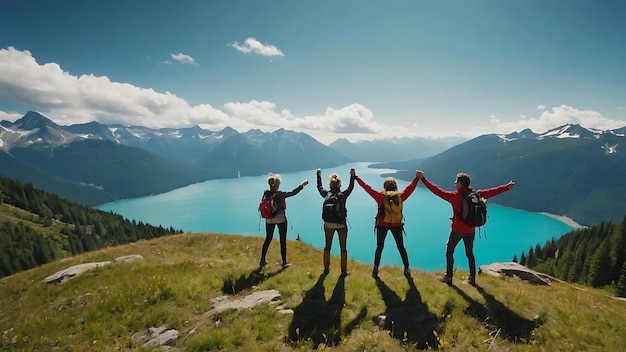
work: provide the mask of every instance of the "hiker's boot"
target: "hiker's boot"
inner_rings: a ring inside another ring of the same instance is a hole
[[[443,276],[439,279],[440,281],[449,285],[452,284],[452,277],[447,275]]]
[[[347,267],[347,252],[343,252],[340,256],[340,265],[342,274],[348,272]],[[346,276],[345,274],[344,276]]]
[[[323,261],[324,269],[324,273],[328,273],[329,272],[330,262],[330,251],[324,250],[323,255]]]
[[[378,266],[374,266],[372,271],[372,275],[374,278],[378,278]]]
[[[261,267],[261,268],[267,265],[268,263],[268,261],[266,259],[262,258],[259,263],[259,267]]]
[[[469,276],[468,280],[468,284],[470,284],[472,286],[476,286],[476,283],[475,276]]]

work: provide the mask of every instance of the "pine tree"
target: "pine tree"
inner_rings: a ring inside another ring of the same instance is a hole
[[[589,273],[586,282],[590,284],[594,287],[600,287],[611,284],[612,280],[611,271],[612,266],[610,256],[609,257],[610,250],[608,241],[604,241],[602,245],[595,251],[591,258],[589,269]]]
[[[617,225],[614,232],[614,241],[611,245],[612,249],[611,252],[611,256],[613,260],[612,279],[617,283],[622,275],[621,271],[623,266],[626,261],[626,214],[622,222],[622,223]]]
[[[530,247],[527,258],[526,259],[526,266],[530,268],[534,268],[536,263],[536,258],[535,256],[533,247]]]
[[[624,263],[621,269],[621,274],[616,286],[616,295],[622,297],[626,297],[626,263]]]

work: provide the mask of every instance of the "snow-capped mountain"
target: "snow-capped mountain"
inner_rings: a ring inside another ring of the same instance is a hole
[[[6,121],[0,122],[2,129],[0,133],[0,149],[7,151],[17,147],[26,147],[38,143],[52,147],[56,147],[77,141],[90,139],[113,142],[117,144],[141,148],[157,154],[169,154],[163,149],[180,148],[203,145],[208,145],[222,141],[238,132],[231,128],[216,132],[205,130],[197,126],[188,128],[174,129],[163,128],[158,130],[140,126],[106,125],[95,122],[65,126],[60,126],[40,113],[30,111],[22,118],[13,123]]]
[[[220,144],[237,135],[241,147],[255,149],[256,154],[269,148],[283,153],[266,154],[286,157],[297,154],[296,159],[316,159],[315,155],[328,157],[328,159],[320,164],[325,166],[336,165],[350,161],[350,159],[341,155],[337,156],[335,152],[304,133],[299,133],[282,129],[269,133],[258,130],[252,130],[242,134],[228,126],[220,131],[208,131],[197,126],[177,129],[169,128],[152,129],[140,126],[126,126],[118,124],[106,125],[95,122],[65,126],[60,126],[40,113],[30,111],[16,122],[0,121],[0,149],[10,153],[12,149],[40,145],[53,148],[79,141],[90,140],[109,141],[119,145],[139,148],[167,159],[206,167],[216,156],[213,152]],[[277,163],[269,162],[274,167],[278,167]]]
[[[520,132],[516,132],[506,135],[499,135],[500,138],[506,141],[510,141],[527,138],[540,140],[547,138],[575,138],[600,139],[606,136],[624,137],[626,129],[626,127],[610,130],[602,130],[590,128],[585,128],[577,124],[567,124],[562,126],[551,129],[541,134],[535,133],[529,129],[526,129]]]
[[[9,150],[14,147],[25,147],[37,143],[46,143],[55,146],[62,145],[83,137],[77,136],[65,130],[51,120],[38,113],[30,111],[24,117],[13,123],[6,121],[0,122],[0,149],[5,150]]]
[[[480,189],[496,186],[512,180],[516,183],[514,190],[505,193],[492,200],[498,204],[538,212],[566,215],[584,225],[588,225],[603,221],[620,221],[626,212],[626,162],[626,155],[622,148],[626,143],[625,128],[604,131],[586,128],[575,124],[569,124],[541,133],[535,133],[528,129],[506,135],[484,135],[453,147],[420,163],[406,163],[398,167],[408,171],[397,172],[396,177],[408,180],[413,179],[415,169],[422,169],[429,179],[445,188],[458,172],[471,174],[473,188]]]
[[[242,133],[228,127],[220,131],[211,131],[196,127],[176,129],[169,128],[155,129],[138,126],[106,125],[95,122],[65,126],[60,126],[48,118],[36,112],[28,112],[24,117],[14,122],[0,121],[0,175],[12,177],[24,182],[30,182],[42,189],[82,203],[92,204],[97,201],[78,198],[87,194],[84,185],[92,185],[91,192],[101,191],[106,194],[95,197],[99,202],[163,192],[192,183],[210,179],[264,174],[270,172],[286,172],[337,166],[353,160],[320,143],[308,135],[282,129],[269,133],[254,130]]]
[[[589,129],[583,127],[577,124],[568,124],[552,129],[540,134],[534,133],[529,128],[520,132],[516,132],[506,135],[497,135],[505,143],[523,139],[545,140],[548,139],[581,139],[594,140],[598,141],[597,146],[599,150],[606,154],[612,154],[617,153],[620,148],[620,142],[623,146],[626,127],[618,129],[609,130]]]

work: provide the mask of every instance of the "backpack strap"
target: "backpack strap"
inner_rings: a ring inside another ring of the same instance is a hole
[[[461,203],[460,210],[459,208],[457,214],[462,220],[463,206],[463,202],[465,202],[467,196],[471,191],[470,192],[467,188],[462,191],[458,191],[461,195]]]

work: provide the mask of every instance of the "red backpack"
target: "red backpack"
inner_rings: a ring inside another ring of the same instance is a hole
[[[273,218],[281,208],[276,200],[276,193],[265,192],[261,200],[258,208],[262,218],[269,219]],[[283,200],[282,208],[286,207],[285,201]]]

